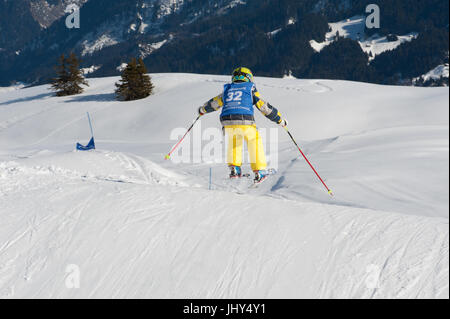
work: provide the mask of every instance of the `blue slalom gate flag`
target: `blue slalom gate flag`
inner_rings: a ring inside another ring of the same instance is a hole
[[[93,131],[90,116],[88,112],[87,115],[91,132],[92,137],[88,144],[86,146],[82,145],[79,143],[77,143],[76,148],[81,151],[86,151],[90,150],[95,149],[95,144]]]
[[[78,142],[76,146],[77,150],[84,151],[95,149],[95,144],[94,137],[92,137],[88,144],[89,145],[84,146],[79,143]]]

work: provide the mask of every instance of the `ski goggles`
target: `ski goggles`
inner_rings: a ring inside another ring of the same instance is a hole
[[[246,82],[253,82],[253,75],[251,71],[247,68],[240,67],[240,68],[235,69],[233,72],[232,81],[235,82],[243,81]]]
[[[251,81],[247,75],[234,75],[232,79],[233,82],[239,82],[237,81],[246,82],[251,82]]]

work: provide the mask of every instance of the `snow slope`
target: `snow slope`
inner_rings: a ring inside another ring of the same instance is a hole
[[[4,92],[16,90],[21,89],[25,87],[25,84],[21,83],[20,84],[16,84],[8,87],[0,87],[0,93],[4,93]]]
[[[273,104],[289,119],[291,131],[337,196],[331,199],[282,131],[278,133],[278,153],[271,152],[273,165],[278,154],[278,174],[255,190],[247,190],[248,181],[228,181],[226,164],[200,162],[179,164],[162,160],[175,141],[170,138],[173,129],[186,127],[195,115],[196,108],[218,92],[229,77],[186,74],[153,74],[156,94],[144,100],[124,103],[114,101],[113,84],[118,78],[90,79],[90,87],[80,96],[53,98],[45,86],[0,92],[0,297],[63,297],[212,298],[449,298],[448,221],[448,88],[391,87],[341,81],[257,78],[257,85],[263,96]],[[75,142],[88,142],[89,132],[85,115],[86,110],[92,115],[98,151],[74,152]],[[203,117],[194,134],[221,127],[215,114]],[[69,289],[66,285],[72,264],[80,270],[80,289]],[[260,129],[277,127],[257,114]],[[212,190],[208,190],[210,166],[212,170]],[[195,141],[186,141],[184,150]]]

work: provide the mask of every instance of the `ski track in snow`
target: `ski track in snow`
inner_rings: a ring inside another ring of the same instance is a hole
[[[334,91],[331,87],[323,83],[324,81],[310,80],[303,83],[296,83],[296,85],[278,85],[268,84],[266,81],[256,82],[256,87],[264,87],[273,89],[277,89],[289,91],[294,91],[308,93],[322,93]],[[220,83],[225,84],[230,82],[224,79],[225,80],[213,80],[207,79],[206,82]]]
[[[147,100],[125,104],[103,100],[115,79],[94,79],[88,92],[76,102],[67,103],[55,98],[20,98],[21,92],[5,92],[0,98],[0,298],[277,298],[448,298],[449,245],[448,212],[448,195],[439,191],[448,180],[448,146],[448,124],[439,113],[434,117],[423,116],[420,104],[398,122],[397,107],[403,113],[404,88],[394,88],[339,81],[257,79],[257,87],[272,100],[285,99],[286,113],[297,134],[311,130],[306,121],[315,116],[307,106],[320,98],[334,106],[324,110],[320,104],[315,109],[330,128],[338,124],[333,113],[335,102],[344,114],[356,114],[355,123],[366,122],[365,129],[349,127],[346,133],[331,130],[321,137],[298,142],[337,194],[331,199],[288,139],[280,139],[278,173],[255,189],[248,189],[251,179],[228,181],[226,165],[220,164],[175,164],[163,161],[163,154],[170,146],[167,127],[182,125],[192,110],[179,107],[181,121],[159,105],[174,105],[179,91],[185,93],[186,103],[196,105],[214,94],[229,77],[157,74],[153,76],[158,92]],[[71,152],[77,136],[85,137],[84,110],[92,113],[101,149],[93,152]],[[372,98],[369,88],[396,94],[397,105],[372,114],[365,113]],[[422,98],[437,108],[448,99],[448,91],[413,89],[417,99],[428,92],[437,92]],[[79,266],[81,276],[80,289],[66,289],[67,265]],[[360,94],[358,106],[346,108],[342,100],[355,91]],[[213,168],[213,190],[209,191],[209,166]],[[198,91],[199,83],[206,85],[208,93]],[[302,98],[300,106],[290,96]],[[162,111],[170,125],[158,116]],[[341,121],[350,121],[343,115]]]

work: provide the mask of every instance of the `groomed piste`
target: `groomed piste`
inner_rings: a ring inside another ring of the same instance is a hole
[[[229,78],[224,76],[185,74],[151,74],[157,91],[150,98],[132,102],[116,102],[113,94],[115,78],[90,79],[90,87],[81,95],[61,98],[53,97],[46,86],[0,91],[0,298],[358,298],[449,298],[449,161],[448,88],[424,88],[396,87],[341,81],[256,78],[256,84],[263,97],[278,107],[288,120],[290,130],[336,195],[330,197],[283,130],[278,130],[277,173],[257,189],[250,190],[239,182],[229,182],[226,164],[201,161],[177,164],[163,159],[177,140],[171,136],[175,128],[186,128],[196,116],[197,107],[219,92]],[[76,142],[88,142],[91,136],[85,113],[90,113],[95,130],[96,150],[84,152],[74,150]],[[221,129],[217,113],[200,118],[199,133],[209,128]],[[67,277],[74,264],[80,271],[79,289],[68,289]],[[276,126],[257,114],[258,127],[276,130]],[[184,147],[195,145],[189,137]]]

